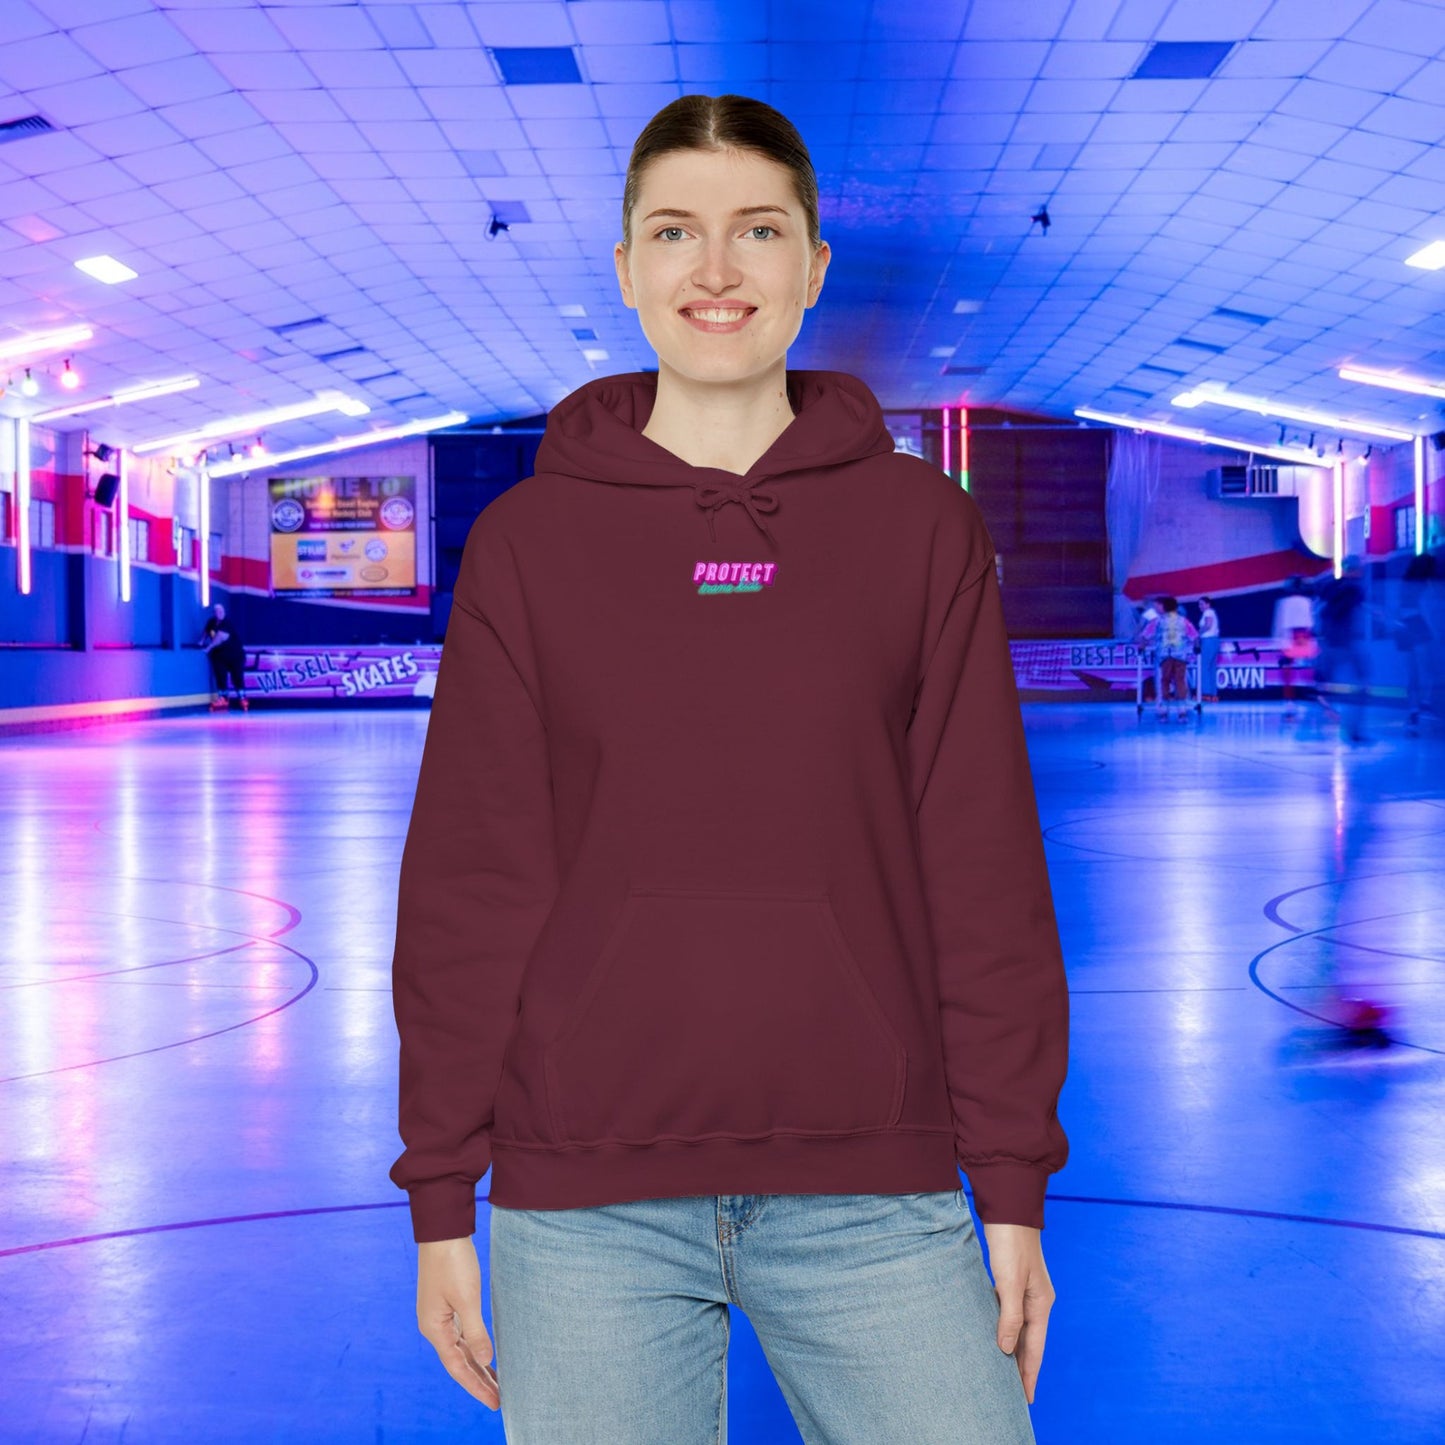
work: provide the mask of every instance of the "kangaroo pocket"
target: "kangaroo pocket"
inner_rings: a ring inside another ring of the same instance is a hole
[[[718,892],[633,887],[564,1024],[543,1054],[553,1136],[560,1142],[634,1142],[719,1135],[753,1136],[782,1131],[825,1133],[890,1127],[902,1112],[907,1053],[889,1024],[847,944],[826,895]]]

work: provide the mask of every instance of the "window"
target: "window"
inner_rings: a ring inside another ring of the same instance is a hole
[[[55,504],[51,500],[32,497],[30,501],[30,544],[32,548],[53,548],[55,544]]]
[[[222,535],[217,532],[210,532],[208,538],[208,567],[211,572],[219,572],[221,568],[221,553]]]
[[[1416,510],[1413,503],[1397,507],[1394,514],[1395,524],[1394,550],[1398,551],[1413,550],[1415,543]]]
[[[93,554],[98,557],[108,557],[112,555],[113,549],[112,544],[114,527],[112,514],[106,509],[94,508],[92,512],[92,546]]]
[[[143,518],[128,518],[128,526],[131,561],[140,562],[149,561],[149,537],[150,529],[147,520]]]
[[[178,569],[184,572],[195,569],[197,558],[197,533],[195,529],[177,524],[176,532],[177,544]]]

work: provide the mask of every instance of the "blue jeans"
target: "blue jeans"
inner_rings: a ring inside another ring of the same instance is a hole
[[[508,1445],[719,1445],[726,1440],[726,1367],[730,1303],[746,1312],[806,1445],[1031,1445],[1035,1438],[1017,1366],[995,1343],[1000,1309],[983,1263],[981,1246],[961,1190],[923,1193],[682,1196],[558,1210],[491,1208],[489,1276],[501,1413]]]

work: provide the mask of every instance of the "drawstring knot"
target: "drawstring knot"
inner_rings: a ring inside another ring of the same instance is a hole
[[[779,504],[775,493],[755,485],[726,483],[696,483],[694,489],[696,504],[706,510],[711,537],[716,542],[715,518],[718,509],[731,501],[741,504],[757,526],[773,542],[773,535],[759,515],[776,511]]]

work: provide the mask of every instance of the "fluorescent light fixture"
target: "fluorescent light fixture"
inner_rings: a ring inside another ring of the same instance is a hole
[[[1333,574],[1338,580],[1343,574],[1344,540],[1344,469],[1342,463],[1337,457],[1332,465],[1333,478],[1332,493],[1332,538]]]
[[[466,413],[454,411],[437,417],[336,439],[330,442],[264,455],[259,458],[243,456],[220,463],[206,470],[211,478],[223,477],[260,470],[314,457],[422,434],[435,430],[463,424],[470,419]]]
[[[1414,551],[1415,555],[1423,555],[1426,530],[1426,499],[1424,437],[1417,437],[1415,441],[1414,454],[1414,487],[1415,521]]]
[[[115,284],[134,279],[138,276],[138,272],[107,254],[94,257],[78,260],[74,264],[77,269],[106,284]]]
[[[0,361],[47,351],[68,349],[72,345],[92,339],[94,332],[89,326],[74,325],[47,332],[39,332],[0,338]]]
[[[1074,414],[1080,417],[1134,430],[1139,430],[1258,455],[1266,455],[1300,464],[1329,469],[1333,464],[1304,449],[1255,443],[1211,434],[1201,430],[1097,411],[1091,408],[1074,408]]]
[[[1228,408],[1249,411],[1264,417],[1274,417],[1308,423],[1324,429],[1350,431],[1397,441],[1411,441],[1415,433],[1373,423],[1340,418],[1322,412],[1231,391],[1222,384],[1204,384],[1173,397],[1172,405],[1189,408],[1204,404],[1213,404]]]
[[[192,451],[208,442],[255,432],[272,425],[334,412],[350,416],[366,415],[371,409],[367,404],[337,391],[321,391],[312,400],[236,417],[222,419],[193,430],[138,444],[131,449],[137,455],[166,451],[175,452]]]
[[[1405,259],[1405,265],[1427,270],[1439,270],[1445,267],[1445,240],[1437,240],[1428,244]]]
[[[1394,373],[1389,373],[1367,368],[1348,366],[1339,369],[1338,375],[1343,379],[1418,395],[1445,398],[1445,384],[1431,382]]]
[[[191,375],[168,381],[145,384],[119,390],[109,396],[71,406],[57,408],[37,414],[30,419],[34,422],[43,422],[172,394],[196,388],[202,383],[198,376]]]

